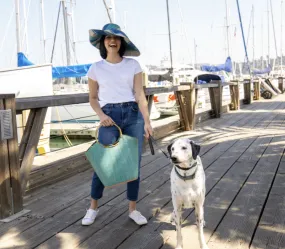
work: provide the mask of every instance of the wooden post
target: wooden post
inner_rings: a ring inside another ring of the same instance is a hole
[[[175,93],[176,101],[178,106],[178,110],[181,123],[181,126],[185,128],[184,129],[185,131],[189,131],[191,130],[188,117],[187,114],[185,97],[184,92],[186,91],[176,91]]]
[[[239,83],[240,82],[236,81],[231,82],[234,84],[230,85],[231,102],[230,107],[231,110],[239,110],[240,108],[240,98],[239,87]]]
[[[218,87],[211,87],[207,89],[209,89],[209,93],[210,97],[211,107],[213,111],[214,115],[216,118],[220,118],[221,117],[222,109],[222,93],[223,87],[221,81],[213,81],[210,83],[214,83],[218,84]]]
[[[284,78],[283,77],[279,77],[278,80],[278,84],[279,90],[282,92],[280,93],[284,93]]]
[[[30,112],[28,119],[21,142],[20,147],[20,158],[21,164],[20,175],[22,192],[25,193],[26,186],[28,181],[30,172],[32,168],[32,165],[36,151],[40,136],[43,126],[47,110],[46,106],[45,108],[41,108],[33,109]]]
[[[196,84],[192,83],[187,84],[190,86],[190,90],[187,90],[183,91],[184,93],[186,105],[186,109],[188,120],[190,127],[191,131],[195,129],[196,118],[196,107],[197,99],[198,89],[195,89],[195,85]]]
[[[254,81],[254,94],[253,99],[256,100],[260,100],[260,90],[261,80],[259,79],[255,80]]]
[[[23,210],[23,202],[20,182],[19,178],[20,166],[19,168],[18,145],[17,130],[16,117],[16,113],[15,94],[7,94],[3,95],[0,95],[0,110],[10,112],[5,114],[5,122],[2,114],[2,123],[0,117],[0,128],[2,135],[0,135],[0,218],[2,219],[10,216]],[[11,115],[11,119],[6,117]],[[2,132],[5,131],[5,134]]]
[[[251,104],[252,102],[251,84],[251,80],[250,79],[246,79],[244,82],[244,99],[243,103],[246,104]]]

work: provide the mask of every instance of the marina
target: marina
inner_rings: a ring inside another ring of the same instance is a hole
[[[237,0],[211,1],[192,3],[185,0],[141,1],[117,0],[87,1],[75,0],[20,0],[0,2],[0,16],[4,25],[0,30],[0,249],[76,249],[176,249],[176,228],[170,221],[173,206],[170,188],[170,173],[173,166],[167,157],[167,146],[178,138],[189,138],[202,146],[200,153],[206,177],[206,198],[204,206],[205,226],[204,230],[206,243],[210,249],[285,249],[284,193],[285,111],[285,71],[283,51],[284,0],[241,1]],[[89,226],[82,226],[82,220],[90,203],[90,189],[94,170],[85,153],[97,140],[100,119],[92,107],[92,83],[103,88],[108,87],[104,77],[101,81],[87,73],[94,62],[102,61],[112,66],[137,55],[134,60],[137,72],[129,79],[120,74],[115,80],[118,99],[120,90],[119,83],[131,82],[131,96],[136,97],[135,81],[138,74],[144,93],[155,145],[153,155],[146,137],[143,143],[140,173],[140,190],[137,203],[138,209],[149,223],[140,227],[128,218],[128,203],[125,184],[106,188],[99,204],[100,212],[94,223]],[[184,209],[182,219],[183,249],[200,249],[194,209]],[[101,45],[107,52],[116,49],[121,62],[112,63],[103,57]],[[111,28],[97,41],[104,29],[96,30],[107,23]],[[123,46],[129,54],[123,56],[118,52]],[[111,36],[112,43],[107,42],[107,33]],[[132,43],[125,33],[129,34],[137,47]]]

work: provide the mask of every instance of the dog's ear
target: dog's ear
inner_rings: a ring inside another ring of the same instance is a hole
[[[173,144],[174,143],[172,143],[168,145],[167,148],[169,154],[171,157],[171,148]]]
[[[192,151],[192,156],[194,160],[196,160],[198,155],[199,155],[201,147],[201,146],[195,143],[191,140],[189,140],[191,145]]]

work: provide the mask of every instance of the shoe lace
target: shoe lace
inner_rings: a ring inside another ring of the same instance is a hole
[[[87,210],[87,212],[84,218],[91,219],[93,215],[94,212],[91,210]],[[95,210],[95,212],[96,212],[96,211]]]

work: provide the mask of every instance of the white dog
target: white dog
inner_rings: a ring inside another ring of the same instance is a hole
[[[200,146],[196,144],[191,140],[187,138],[182,139],[178,139],[167,147],[172,162],[174,166],[171,173],[171,187],[172,199],[174,210],[172,214],[172,222],[175,222],[177,233],[177,244],[176,249],[182,249],[182,235],[181,230],[182,216],[181,216],[183,208],[191,208],[195,207],[196,221],[197,221],[199,236],[200,247],[203,249],[208,249],[205,240],[203,231],[204,223],[204,204],[206,187],[205,186],[205,175],[202,163],[199,154],[200,150]]]

